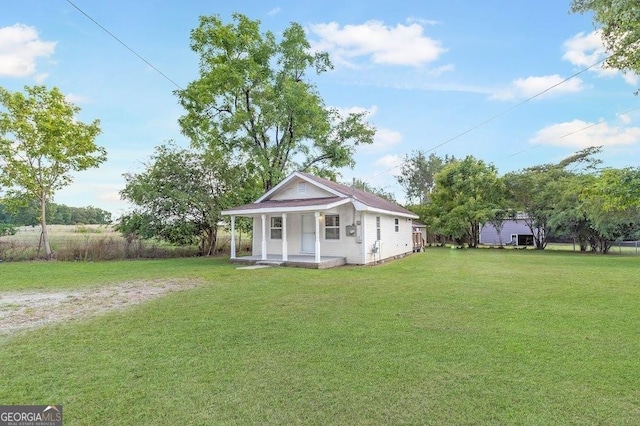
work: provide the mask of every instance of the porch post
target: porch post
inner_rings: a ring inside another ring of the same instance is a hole
[[[261,256],[261,260],[267,260],[267,252],[266,231],[266,215],[262,213],[261,217],[262,233]]]
[[[366,237],[367,233],[366,232],[366,217],[365,213],[361,212],[360,211],[361,233],[362,238],[361,243],[361,248],[362,264],[365,265],[367,264],[367,253],[369,241]]]
[[[320,212],[316,211],[314,214],[315,218],[315,261],[316,263],[320,263],[321,256],[320,249]]]
[[[236,258],[236,254],[235,233],[235,216],[231,215],[231,230],[230,251],[230,256],[231,260]]]
[[[287,262],[288,258],[288,252],[287,231],[287,214],[283,212],[282,217],[282,260]]]

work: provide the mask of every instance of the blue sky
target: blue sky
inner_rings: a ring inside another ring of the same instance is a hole
[[[584,69],[606,56],[590,16],[568,14],[570,0],[416,1],[250,1],[222,2],[154,0],[122,1],[71,0],[76,5],[181,87],[197,78],[198,57],[189,49],[189,32],[197,26],[199,15],[219,14],[227,22],[235,11],[261,21],[263,29],[278,34],[294,20],[305,27],[313,47],[328,51],[336,69],[313,78],[327,105],[344,110],[366,110],[378,131],[374,144],[357,151],[355,168],[341,171],[344,182],[356,177],[395,194],[402,202],[403,193],[394,177],[404,156],[418,150],[462,157],[469,154],[495,165],[501,173],[559,160],[586,146],[605,145],[601,159],[610,167],[639,166],[640,135],[640,100],[633,94],[638,85],[637,77],[595,66],[538,97],[522,102]],[[54,201],[72,206],[92,205],[112,212],[115,218],[128,209],[117,193],[124,187],[123,173],[142,171],[154,147],[171,139],[187,146],[176,121],[183,113],[173,93],[175,86],[106,33],[65,0],[24,0],[4,3],[0,19],[0,85],[10,90],[21,90],[24,85],[42,84],[59,87],[82,111],[81,120],[101,119],[102,133],[96,141],[108,151],[108,161],[99,168],[79,173],[71,186],[57,193]]]

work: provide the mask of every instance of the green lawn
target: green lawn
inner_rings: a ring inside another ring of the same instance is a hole
[[[345,424],[609,424],[640,424],[640,259],[636,257],[589,255],[560,252],[434,249],[376,267],[347,267],[329,270],[278,268],[241,271],[221,260],[201,259],[95,263],[54,263],[0,264],[0,290],[94,286],[130,280],[187,277],[203,281],[195,290],[171,294],[139,306],[86,321],[56,325],[0,340],[0,404],[64,404],[65,425]]]

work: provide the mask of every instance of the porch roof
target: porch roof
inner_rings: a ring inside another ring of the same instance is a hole
[[[301,199],[279,200],[265,200],[260,202],[247,204],[222,211],[222,215],[250,215],[293,212],[299,212],[323,210],[328,210],[349,202],[350,199],[342,197],[326,197],[322,198]]]

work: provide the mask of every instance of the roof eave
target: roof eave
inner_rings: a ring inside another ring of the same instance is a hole
[[[255,201],[255,203],[259,203],[268,199],[275,194],[284,186],[295,178],[299,178],[336,196],[346,196],[342,193],[313,180],[301,173],[296,171],[292,173],[279,183],[268,191]]]
[[[414,219],[418,219],[419,216],[410,212],[401,212],[390,210],[383,209],[372,207],[360,202],[355,203],[357,211],[365,211],[374,213],[378,213],[408,218]]]
[[[349,202],[349,198],[343,198],[343,199],[335,201],[331,203],[314,205],[309,205],[282,207],[270,207],[250,209],[234,209],[224,210],[220,213],[223,215],[235,215],[244,216],[242,215],[251,216],[261,214],[286,213],[317,211],[329,210]]]

